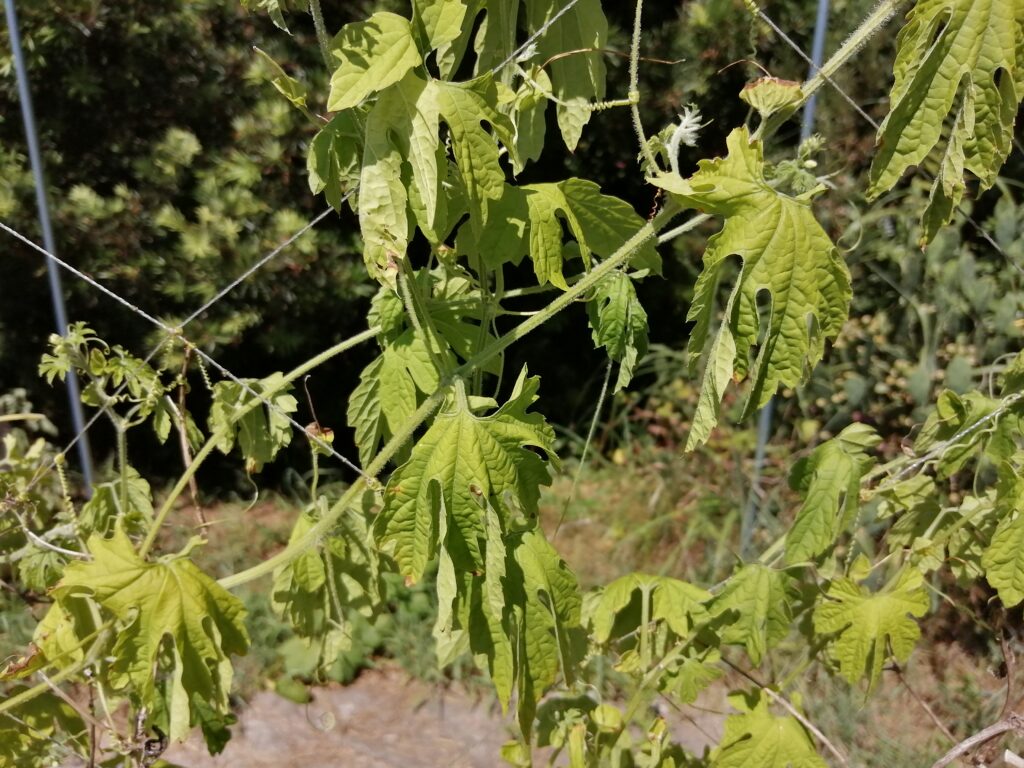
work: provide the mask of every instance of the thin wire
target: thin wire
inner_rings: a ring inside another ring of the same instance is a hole
[[[580,0],[570,0],[566,5],[546,22],[521,45],[515,50],[499,64],[491,70],[491,74],[495,75],[506,66],[515,60],[535,42],[541,37],[564,15],[570,10],[577,5]]]
[[[180,325],[182,328],[191,322],[210,308],[250,276],[257,271],[326,217],[333,209],[328,207],[285,241],[259,260],[186,318]],[[341,203],[345,202],[352,193],[350,192],[341,199]]]
[[[25,244],[44,255],[68,271],[164,331],[171,337],[176,337],[191,345],[194,351],[211,366],[240,386],[249,394],[263,402],[267,407],[287,419],[291,425],[301,433],[305,435],[305,428],[274,403],[257,392],[210,356],[190,342],[181,332],[180,328],[174,329],[128,301],[94,279],[44,249],[1,221],[0,228],[7,232]],[[329,444],[323,443],[329,452],[345,465],[366,479],[370,479],[358,466],[339,453]]]
[[[1024,267],[1017,264],[984,228],[980,223],[979,223],[958,204],[955,210],[970,223],[984,240],[994,249],[1017,271],[1024,275]],[[759,7],[758,16],[782,38],[792,50],[814,69],[814,61]],[[825,81],[848,103],[853,107],[855,111],[869,123],[876,132],[880,129],[880,125],[857,104],[855,100],[848,94],[831,78],[826,75],[822,75]],[[934,178],[919,166],[915,166],[915,172],[919,174],[928,180],[934,182]]]
[[[803,51],[762,9],[758,8],[758,16],[763,21],[791,47],[815,72],[818,68],[812,58]],[[866,120],[871,124],[877,132],[879,126],[872,117],[865,112],[855,100],[851,97],[830,77],[822,73],[823,79],[828,83]]]
[[[293,243],[327,215],[331,210],[328,209],[322,213],[253,265],[210,300],[190,315],[180,324],[179,329],[183,328],[212,306],[256,271],[282,252],[284,248]],[[81,440],[101,416],[109,411],[109,402],[115,398],[130,384],[127,378],[115,391],[110,399],[104,403],[65,446],[59,455],[66,454]],[[30,481],[27,490],[31,490],[55,465],[55,458],[39,469],[39,474]],[[143,364],[147,364],[175,335],[167,335],[142,359]],[[352,193],[348,192],[341,200],[343,204]]]

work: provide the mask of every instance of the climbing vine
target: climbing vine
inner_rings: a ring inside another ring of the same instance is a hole
[[[200,728],[213,753],[229,738],[232,658],[247,651],[245,609],[231,590],[271,573],[273,604],[328,667],[351,642],[352,618],[384,611],[382,577],[395,571],[411,584],[430,578],[440,607],[433,632],[441,666],[468,652],[488,677],[519,733],[501,755],[512,765],[531,766],[536,746],[567,753],[571,765],[806,767],[848,759],[813,723],[813,703],[792,701],[786,684],[747,673],[720,742],[705,755],[689,755],[647,705],[658,695],[685,704],[731,669],[758,670],[793,631],[804,635],[802,660],[872,691],[887,663],[907,660],[920,634],[916,620],[933,608],[926,581],[941,568],[967,583],[984,577],[1007,609],[1024,602],[1024,353],[1002,368],[997,391],[943,392],[905,453],[883,463],[874,429],[855,422],[793,464],[789,482],[803,499],[787,534],[715,586],[635,572],[586,594],[538,522],[538,500],[559,464],[554,431],[536,406],[542,390],[539,377],[507,367],[506,349],[574,303],[584,301],[595,347],[607,351],[615,391],[627,387],[647,348],[647,316],[634,286],[662,271],[656,242],[714,220],[691,305],[677,320],[694,323],[688,353],[701,388],[686,449],[698,448],[714,433],[727,389],[742,387],[748,417],[782,388],[799,387],[843,328],[855,286],[842,254],[815,216],[815,202],[828,186],[805,173],[797,190],[766,157],[766,142],[895,12],[900,3],[883,1],[815,77],[802,84],[764,77],[736,94],[752,107],[751,122],[729,132],[725,154],[680,175],[679,145],[700,146],[700,114],[689,108],[679,123],[646,137],[635,78],[644,17],[638,1],[629,93],[607,96],[604,58],[609,30],[598,0],[414,0],[409,16],[382,11],[322,39],[333,70],[328,93],[312,93],[273,62],[272,84],[317,127],[308,154],[309,187],[335,208],[357,213],[368,271],[379,285],[364,332],[295,369],[258,380],[207,379],[212,406],[206,424],[198,424],[177,398],[183,377],[107,345],[81,323],[54,340],[39,369],[50,381],[76,370],[86,382],[83,401],[108,413],[121,440],[116,475],[78,508],[68,499],[37,535],[36,476],[14,470],[2,479],[5,501],[32,534],[5,555],[26,584],[49,589],[53,601],[24,656],[7,664],[1,676],[16,683],[0,706],[0,765],[43,765],[55,733],[84,755],[101,747],[115,763],[152,765],[166,744]],[[880,129],[868,194],[880,196],[934,152],[940,158],[922,222],[926,242],[954,216],[971,175],[990,187],[1008,154],[1024,76],[1024,4],[1018,0],[918,0],[899,35],[890,112]],[[294,436],[295,383],[318,365],[362,342],[380,348],[348,397],[347,421],[357,448],[359,477],[341,493],[313,487],[285,550],[217,582],[191,562],[201,534],[176,553],[161,551],[160,528],[204,461],[215,451],[240,457],[248,474],[257,473],[295,438],[308,442],[312,463],[335,452],[334,433],[315,422]],[[586,178],[520,185],[515,178],[555,141],[573,151],[596,110],[632,111],[644,175],[661,203],[648,219]],[[146,423],[162,442],[176,434],[188,448],[189,467],[159,506],[124,451],[125,436]],[[593,660],[600,655],[634,683],[628,701],[602,700]],[[92,687],[100,704],[89,723],[53,689],[66,681]],[[552,298],[515,325],[517,300],[526,293]],[[247,2],[285,28],[286,2]],[[888,532],[874,541],[860,534],[867,515],[883,521]],[[127,706],[131,726],[118,729],[109,714]],[[533,283],[515,287],[506,281],[531,272]]]

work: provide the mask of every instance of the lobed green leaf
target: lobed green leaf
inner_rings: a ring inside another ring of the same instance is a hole
[[[215,711],[226,712],[232,677],[231,654],[245,655],[250,641],[244,623],[245,610],[240,601],[199,570],[190,560],[180,558],[151,563],[139,558],[125,532],[117,528],[111,540],[92,535],[87,544],[93,560],[71,563],[53,593],[59,602],[87,595],[118,621],[119,627],[108,679],[113,690],[130,689],[151,712],[165,709],[166,721],[160,726],[173,740],[182,740],[199,720],[192,698],[197,696]]]
[[[880,591],[873,593],[849,579],[839,578],[832,582],[824,601],[818,604],[813,615],[815,633],[836,636],[831,640],[830,651],[839,666],[840,674],[852,684],[866,677],[869,693],[878,682],[885,661],[891,653],[899,661],[906,661],[920,635],[920,630],[911,617],[920,617],[928,610],[929,602],[919,571],[905,569]]]
[[[878,131],[879,150],[872,164],[869,196],[876,197],[893,187],[910,166],[919,165],[945,139],[938,171],[922,221],[922,243],[930,241],[941,226],[949,222],[965,191],[964,170],[976,175],[983,190],[992,185],[1011,148],[1015,117],[1024,89],[1024,6],[1016,0],[918,0],[907,16],[908,22],[900,32],[894,69],[895,79],[890,96],[891,110]],[[944,125],[952,114],[952,127]]]
[[[727,137],[728,157],[701,161],[697,173],[685,180],[675,175],[659,175],[651,180],[688,206],[726,217],[722,230],[710,239],[687,319],[696,323],[688,347],[694,362],[700,359],[711,328],[715,295],[729,256],[738,256],[743,264],[726,306],[724,319],[709,350],[698,408],[686,445],[688,451],[704,443],[716,424],[722,395],[731,378],[741,379],[749,375],[751,349],[759,342],[745,416],[763,406],[780,386],[797,386],[823,355],[825,339],[836,337],[846,319],[851,295],[849,271],[834,245],[814,218],[808,194],[792,199],[769,186],[764,177],[763,147],[760,141],[751,142],[747,128],[736,129]],[[770,299],[766,322],[762,328],[758,303],[762,293]]]

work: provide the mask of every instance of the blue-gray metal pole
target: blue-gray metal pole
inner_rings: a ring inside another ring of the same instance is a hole
[[[760,507],[760,479],[765,457],[767,444],[770,438],[775,401],[774,396],[761,410],[759,414],[751,491],[741,522],[740,551],[741,557],[746,558],[750,545],[758,511]],[[829,11],[829,0],[818,0],[817,10],[809,76],[813,76],[820,68],[823,61]],[[802,118],[800,137],[801,143],[811,136],[814,127],[817,99],[815,92],[804,107]]]
[[[825,40],[826,36],[830,3],[829,0],[819,0],[818,4],[811,58],[813,62],[808,75],[813,76],[820,68],[823,61]],[[813,93],[804,108],[802,119],[800,138],[801,142],[809,138],[813,131],[815,118],[817,99],[817,93]]]
[[[5,11],[16,75],[30,163],[33,172],[38,214],[43,237],[43,245],[49,253],[56,254],[56,246],[51,224],[42,163],[27,73],[15,11],[14,0],[5,0]],[[93,480],[93,471],[90,447],[84,428],[85,423],[81,402],[77,377],[72,370],[67,377],[68,397],[74,431],[78,434],[77,451],[86,488],[91,488]],[[66,333],[68,324],[58,267],[52,260],[47,259],[48,278],[57,330],[61,334]]]

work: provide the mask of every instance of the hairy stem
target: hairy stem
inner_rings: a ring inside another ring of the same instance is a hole
[[[314,22],[314,25],[318,42],[325,65],[329,72],[332,72],[335,67],[335,63],[332,58],[330,50],[330,39],[326,29],[321,7],[320,0],[309,0],[309,9]]]
[[[834,54],[801,87],[803,97],[796,106],[798,108],[807,102],[813,94],[826,83],[831,83],[836,72],[849,61],[872,36],[886,25],[905,0],[882,0]],[[773,133],[793,113],[787,109],[785,114],[779,113],[762,122],[752,137],[756,139]],[[758,8],[758,15],[764,18],[763,13]]]
[[[441,381],[437,390],[427,398],[411,416],[403,427],[384,446],[374,459],[365,469],[366,476],[375,478],[440,404],[455,379],[465,377],[523,337],[538,328],[590,290],[614,270],[625,264],[637,249],[656,236],[657,230],[664,227],[680,209],[676,204],[670,201],[654,220],[644,225],[612,255],[542,309],[493,342]],[[360,478],[353,483],[323,517],[300,538],[293,541],[282,551],[253,567],[220,579],[218,583],[225,588],[231,589],[261,577],[288,563],[306,551],[334,526],[343,513],[356,501],[367,484],[366,478]]]
[[[642,29],[641,22],[643,0],[637,0],[629,61],[629,85],[628,98],[634,126],[640,146],[641,151],[647,164],[650,173],[654,173],[657,169],[656,161],[652,151],[648,145],[640,114],[639,105],[640,98],[638,78],[640,38]]]
[[[212,434],[193,458],[191,463],[170,492],[156,515],[148,532],[139,549],[139,556],[143,558],[148,554],[163,523],[171,509],[205,459],[210,455],[223,435],[223,430]],[[381,326],[376,325],[333,346],[308,360],[284,376],[276,390],[264,394],[264,398],[268,398],[326,361],[365,341],[375,338],[382,330]],[[264,399],[255,399],[236,411],[233,418],[233,423],[264,403]]]

